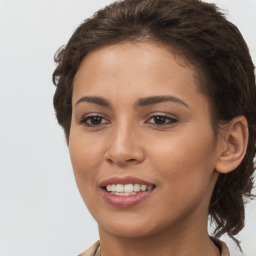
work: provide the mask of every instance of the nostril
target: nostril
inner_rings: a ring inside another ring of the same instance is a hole
[[[136,161],[136,159],[129,159],[125,162],[132,162]]]
[[[126,160],[122,163],[129,163],[136,162],[136,159],[129,159],[127,160]],[[116,161],[111,160],[113,159],[108,158],[107,161],[108,163],[112,164]]]
[[[107,162],[112,164],[113,162],[114,161],[108,158],[107,161]]]
[[[125,150],[125,148],[122,148],[118,150],[114,148],[109,148],[111,149],[107,150],[104,156],[105,161],[106,161],[110,164],[115,164],[122,165],[130,163],[130,164],[135,163],[139,163],[143,161],[144,159],[144,153],[140,150]]]

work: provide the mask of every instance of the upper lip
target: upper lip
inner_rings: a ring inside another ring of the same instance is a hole
[[[114,176],[104,180],[101,182],[100,183],[100,187],[106,187],[107,185],[118,184],[123,184],[121,185],[130,184],[135,184],[146,185],[148,186],[155,185],[149,182],[136,177],[131,176],[127,176],[123,177]]]

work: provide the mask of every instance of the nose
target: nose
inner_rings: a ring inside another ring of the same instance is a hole
[[[109,140],[109,144],[107,150],[105,154],[105,158],[109,163],[118,165],[122,166],[133,163],[136,164],[143,162],[145,155],[142,146],[140,142],[140,135],[135,127],[128,126],[127,124],[123,124],[114,128],[111,132],[112,133]]]

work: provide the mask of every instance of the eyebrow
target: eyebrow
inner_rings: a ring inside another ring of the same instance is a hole
[[[94,96],[87,96],[80,98],[76,103],[75,105],[77,105],[80,103],[85,102],[93,103],[101,106],[110,107],[111,105],[109,101],[102,97]]]
[[[190,107],[183,101],[179,98],[178,98],[174,96],[164,95],[162,96],[154,96],[142,98],[137,101],[136,100],[135,106],[138,107],[142,107],[154,104],[165,102],[169,102],[169,101],[173,102],[178,103],[188,108]],[[83,102],[87,102],[96,104],[102,106],[107,107],[111,107],[111,103],[109,101],[102,97],[94,96],[84,96],[77,101],[75,105],[77,105]]]
[[[138,100],[135,105],[138,106],[145,106],[149,105],[154,104],[165,102],[171,101],[172,102],[178,103],[187,107],[188,108],[190,107],[183,101],[179,98],[178,98],[174,96],[164,95],[162,96],[155,96],[143,98]]]

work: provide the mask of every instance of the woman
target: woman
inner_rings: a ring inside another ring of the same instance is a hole
[[[57,85],[54,101],[57,119],[65,132],[77,184],[83,200],[98,224],[100,240],[82,255],[176,255],[229,256],[228,247],[217,238],[226,233],[238,243],[234,236],[244,227],[244,198],[250,198],[253,185],[252,177],[254,170],[256,119],[256,94],[254,68],[246,44],[237,28],[225,18],[215,5],[195,0],[123,0],[115,3],[101,10],[78,27],[65,48],[61,48],[56,56],[57,67],[53,75],[53,82]],[[207,229],[208,216],[216,225],[215,233],[210,238]]]

